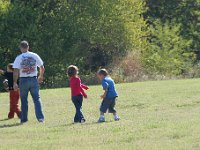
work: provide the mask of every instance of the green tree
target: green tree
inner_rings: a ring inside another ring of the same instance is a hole
[[[192,40],[189,41],[183,38],[180,34],[180,25],[175,25],[171,23],[167,23],[167,22],[164,24],[158,21],[157,20],[156,27],[151,26],[150,29],[151,33],[151,37],[149,46],[147,50],[143,54],[144,64],[147,71],[151,74],[166,75],[168,76],[175,75],[177,76],[183,73],[192,67],[192,64],[195,57],[194,53],[190,50],[192,44]]]
[[[32,0],[27,1],[15,0],[10,3],[3,1],[2,0],[1,7],[7,6],[5,11],[1,10],[1,14],[0,18],[1,22],[0,37],[1,52],[5,54],[1,56],[4,63],[12,62],[19,52],[17,51],[19,42],[24,39],[29,41],[30,43],[31,50],[38,53],[44,60],[46,68],[46,76],[45,85],[49,87],[57,86],[64,86],[66,78],[65,70],[68,65],[73,63],[81,68],[81,73],[88,74],[92,71],[96,71],[97,68],[101,66],[106,66],[110,64],[114,57],[123,57],[127,51],[139,51],[145,47],[146,42],[144,37],[146,36],[146,23],[141,15],[145,10],[145,6],[143,2],[139,0],[126,0],[122,1],[110,0],[109,1],[103,0],[77,0],[79,1],[71,0],[46,0],[42,1]],[[7,60],[4,59],[5,55]],[[1,64],[3,67],[5,64]]]

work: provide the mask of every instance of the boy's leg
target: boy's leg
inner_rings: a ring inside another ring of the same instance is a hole
[[[15,92],[11,90],[9,93],[10,93],[10,110],[8,114],[8,118],[10,119],[14,118],[14,107],[13,102],[15,97],[14,93]]]
[[[78,96],[74,96],[73,98],[72,96],[72,101],[75,107],[76,111],[74,118],[74,123],[78,123],[79,121],[78,113],[77,108],[78,110],[77,106],[78,108],[77,97]]]
[[[37,78],[31,78],[30,83],[30,92],[34,102],[35,107],[35,111],[36,117],[39,122],[44,122],[44,116],[43,114],[41,101],[39,93],[39,84]]]
[[[98,122],[101,122],[99,123],[104,122],[105,122],[105,118],[104,114],[105,114],[109,106],[108,103],[109,102],[108,99],[104,99],[101,104],[100,109],[100,116]]]
[[[29,84],[27,80],[28,79],[23,78],[25,79],[21,78],[20,81],[20,87],[19,85],[20,89],[21,105],[21,123],[27,122],[28,120],[28,96],[29,88]]]
[[[85,122],[84,116],[82,112],[82,108],[83,96],[76,96],[76,99],[73,101],[76,108],[76,114],[77,120],[75,121],[81,122]]]
[[[80,106],[78,111],[79,117],[80,115],[79,121],[81,122],[85,122],[85,120],[82,110],[83,96],[78,96],[79,107]]]
[[[120,119],[120,118],[117,114],[116,109],[115,111],[116,99],[115,97],[112,101],[111,99],[111,103],[109,109],[109,113],[113,113],[113,114],[115,121],[119,121]]]
[[[17,114],[18,118],[21,118],[21,111],[19,107],[19,100],[20,96],[19,95],[19,91],[14,91],[14,97],[13,102],[14,112]]]

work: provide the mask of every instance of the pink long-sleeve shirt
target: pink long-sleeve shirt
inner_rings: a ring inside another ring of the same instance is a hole
[[[85,85],[81,83],[81,79],[80,78],[75,76],[76,77],[72,77],[70,78],[70,82],[71,92],[72,96],[77,96],[82,95],[86,98],[87,98],[87,94],[85,93],[84,88],[85,90],[89,89],[88,86]]]

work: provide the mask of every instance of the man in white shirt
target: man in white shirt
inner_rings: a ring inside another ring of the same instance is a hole
[[[19,86],[20,90],[21,104],[21,111],[22,109],[21,118],[21,123],[24,123],[28,121],[28,93],[30,92],[31,95],[33,99],[35,107],[35,111],[36,117],[39,122],[44,122],[44,118],[39,92],[39,83],[43,83],[43,75],[45,70],[44,67],[42,59],[35,53],[29,51],[29,45],[27,41],[22,41],[20,45],[20,49],[22,53],[21,55],[17,56],[17,57],[14,62],[13,69],[14,67],[14,73],[13,77],[14,83],[14,90],[18,89],[17,79],[20,78]],[[39,66],[39,75],[38,77],[38,72],[37,70]]]

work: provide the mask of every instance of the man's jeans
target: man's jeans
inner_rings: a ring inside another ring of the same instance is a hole
[[[20,78],[20,82],[19,86],[20,88],[21,104],[21,121],[22,123],[28,121],[28,96],[29,90],[31,95],[32,96],[35,107],[35,113],[38,120],[44,119],[44,115],[43,115],[41,102],[39,92],[39,85],[38,81],[36,77],[28,77],[26,78]]]

